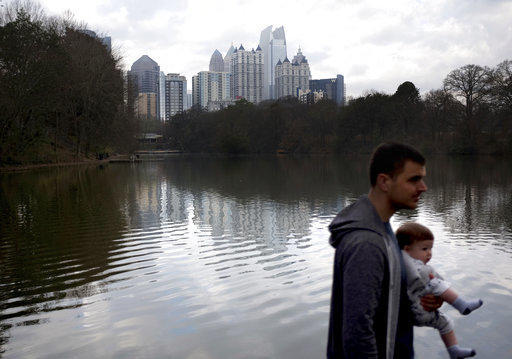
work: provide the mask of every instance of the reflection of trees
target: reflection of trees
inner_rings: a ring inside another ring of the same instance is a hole
[[[489,157],[479,158],[442,157],[433,159],[428,162],[428,174],[427,181],[430,189],[425,197],[425,204],[435,213],[442,214],[446,225],[453,231],[461,231],[488,230],[499,233],[504,229],[512,232],[512,185],[509,179],[512,173],[512,168],[509,162],[503,159],[493,159]]]
[[[367,164],[368,157],[341,158],[332,156],[324,157],[273,157],[219,158],[198,158],[194,157],[174,159],[163,164],[166,175],[177,188],[190,190],[193,195],[205,191],[213,192],[225,197],[235,198],[242,203],[257,197],[281,203],[295,203],[299,200],[303,200],[313,205],[317,200],[324,205],[323,209],[330,214],[332,210],[337,210],[336,203],[337,196],[357,196],[368,191],[368,185],[369,181],[365,172]]]
[[[123,186],[118,186],[127,178],[119,171],[106,171],[101,168],[70,168],[23,174],[11,174],[0,177],[0,212],[2,219],[0,230],[0,323],[2,330],[8,330],[13,318],[17,320],[30,319],[27,323],[34,324],[38,322],[32,315],[49,311],[80,306],[82,297],[90,296],[102,290],[102,284],[91,285],[121,271],[111,257],[114,250],[119,257],[119,250],[124,245],[117,241],[125,225],[120,209],[120,202],[123,192]]]
[[[81,298],[110,289],[105,278],[132,269],[131,265],[144,260],[145,246],[128,242],[136,239],[124,237],[126,226],[135,234],[147,232],[163,241],[160,231],[164,226],[189,225],[202,230],[208,246],[216,246],[216,252],[201,248],[201,264],[215,260],[230,261],[229,265],[244,263],[244,250],[253,255],[286,252],[296,237],[308,241],[313,217],[331,218],[347,203],[367,192],[369,182],[366,175],[367,157],[304,157],[212,158],[180,157],[164,162],[129,165],[111,165],[106,168],[62,169],[44,172],[0,176],[0,214],[2,218],[0,233],[0,347],[8,340],[8,327],[14,323],[31,325],[42,319],[42,312],[81,305]],[[508,179],[512,173],[512,166],[503,160],[443,157],[429,159],[427,163],[427,183],[429,188],[418,211],[405,211],[398,214],[397,219],[414,218],[426,211],[441,219],[449,231],[466,233],[470,231],[512,232],[512,189]],[[236,252],[236,258],[229,256]]]

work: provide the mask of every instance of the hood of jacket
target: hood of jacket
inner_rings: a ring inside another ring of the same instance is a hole
[[[356,230],[366,230],[371,231],[383,236],[386,230],[382,221],[375,208],[366,194],[357,201],[343,209],[334,219],[329,226],[330,235],[329,242],[335,249],[345,237],[346,234]]]

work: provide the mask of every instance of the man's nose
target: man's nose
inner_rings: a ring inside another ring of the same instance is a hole
[[[423,180],[421,182],[420,180],[419,187],[419,191],[424,192],[428,189],[428,188]]]

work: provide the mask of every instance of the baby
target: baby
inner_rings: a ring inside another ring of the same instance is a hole
[[[426,264],[431,258],[434,239],[432,232],[426,227],[417,223],[409,222],[399,227],[396,233],[397,240],[402,250],[407,276],[407,291],[412,304],[412,310],[414,317],[414,325],[419,326],[428,326],[438,329],[441,337],[447,349],[451,359],[471,357],[477,354],[472,348],[459,347],[453,328],[453,321],[443,313],[437,310],[430,312],[425,311],[420,303],[420,298],[426,294],[432,294],[441,298],[450,304],[465,316],[483,304],[482,300],[463,300],[450,286],[432,267]]]

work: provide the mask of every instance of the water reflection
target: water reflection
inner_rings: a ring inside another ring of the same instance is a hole
[[[180,357],[224,358],[240,352],[240,357],[258,358],[319,357],[324,353],[333,250],[327,245],[326,226],[340,209],[367,191],[366,158],[312,157],[205,158],[183,157],[164,162],[48,170],[22,174],[9,174],[0,176],[0,211],[3,221],[0,231],[0,349],[6,357],[30,356],[39,353],[50,356],[159,356],[165,353]],[[510,309],[512,279],[509,274],[512,267],[512,232],[510,164],[503,160],[458,158],[432,158],[428,164],[428,191],[419,210],[399,213],[394,220],[395,224],[408,219],[417,219],[431,226],[439,240],[438,247],[445,260],[440,265],[445,272],[455,277],[463,268],[469,275],[456,278],[469,288],[486,293],[503,309]],[[431,345],[425,334],[419,332],[419,353]],[[470,266],[476,261],[487,263],[485,271]],[[494,348],[494,357],[502,357],[503,350]],[[502,337],[494,331],[491,335],[499,342]],[[492,286],[488,283],[496,276],[501,278]],[[503,324],[512,322],[506,315]]]

